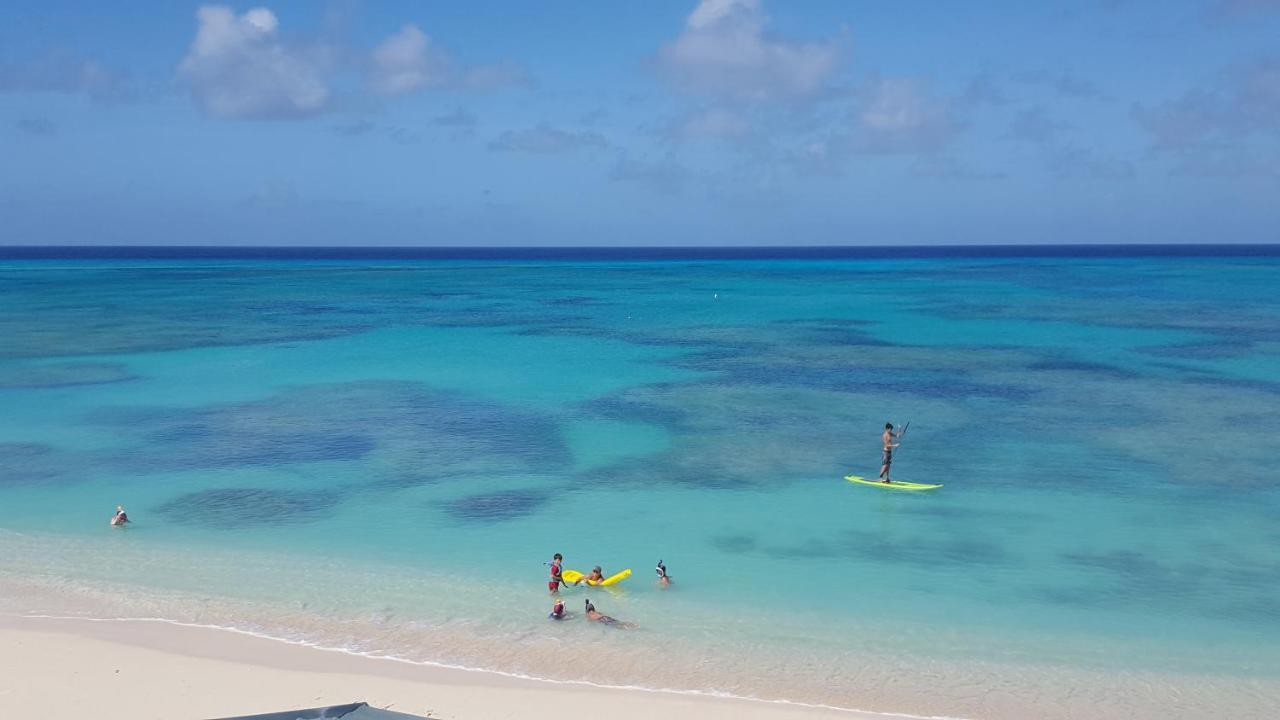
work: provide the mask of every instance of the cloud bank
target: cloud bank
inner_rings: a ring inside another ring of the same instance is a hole
[[[840,53],[835,45],[787,42],[766,37],[767,18],[763,12],[760,0],[702,0],[686,20],[683,31],[675,40],[661,48],[659,58],[663,71],[681,88],[691,93],[736,102],[764,102],[812,97],[822,90],[835,72]]]
[[[419,27],[408,23],[370,50],[353,50],[319,42],[306,44],[284,41],[279,32],[280,21],[271,10],[261,6],[237,15],[230,7],[208,4],[197,9],[197,33],[177,72],[201,110],[217,118],[259,120],[302,118],[328,111],[334,103],[336,78],[346,72],[364,77],[363,91],[386,98],[436,88],[470,91],[486,91],[529,82],[521,68],[511,64],[469,67],[458,64]]]
[[[187,84],[195,101],[208,114],[221,118],[276,119],[307,116],[323,111],[331,97],[326,78],[327,64],[323,52],[308,52],[286,46],[277,36],[278,20],[267,8],[254,8],[238,16],[226,6],[203,6],[198,9],[196,37],[179,67],[179,75]]]
[[[446,82],[449,71],[449,60],[443,52],[432,46],[430,39],[415,25],[409,24],[383,42],[373,51],[373,71],[371,77],[372,88],[377,92],[386,95],[402,94],[427,87],[438,86]]]

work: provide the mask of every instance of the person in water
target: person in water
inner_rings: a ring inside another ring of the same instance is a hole
[[[566,609],[564,600],[561,598],[557,598],[549,615],[550,619],[563,620],[566,616]]]
[[[623,622],[602,613],[598,612],[589,599],[585,599],[585,611],[587,620],[601,623],[601,624],[620,628],[629,629],[636,627],[634,623]]]
[[[130,521],[122,505],[118,505],[115,513],[110,521],[110,526],[123,526]]]
[[[880,471],[879,476],[884,483],[890,483],[889,473],[892,461],[893,450],[899,447],[900,443],[894,442],[900,437],[900,433],[894,432],[894,426],[890,423],[886,423],[882,438],[883,453],[882,458],[882,467]]]
[[[556,593],[561,585],[565,585],[562,575],[562,565],[563,559],[561,553],[555,553],[550,564],[550,578],[548,582],[548,588],[551,593]]]
[[[666,568],[662,560],[659,560],[655,569],[658,577],[657,583],[660,588],[668,588],[673,580],[668,576]]]
[[[576,585],[585,581],[588,585],[595,585],[605,581],[601,566],[596,565],[592,570],[590,574],[581,578],[573,584]]]

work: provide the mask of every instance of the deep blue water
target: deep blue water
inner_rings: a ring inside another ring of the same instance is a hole
[[[131,246],[0,246],[0,259],[88,259],[375,260],[489,260],[564,261],[799,260],[985,258],[1071,258],[1280,257],[1280,244],[1239,244],[1007,245],[867,246],[611,247],[344,247]]]

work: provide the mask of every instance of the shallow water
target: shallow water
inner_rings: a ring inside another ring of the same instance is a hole
[[[657,262],[489,261],[6,260],[0,269],[0,466],[0,610],[160,618],[235,627],[334,647],[567,680],[717,692],[875,710],[972,717],[1202,717],[1207,711],[1262,718],[1280,699],[1280,487],[1274,469],[1280,457],[1280,260],[1273,257],[981,258]],[[545,561],[558,550],[571,568],[636,569],[617,591],[566,591],[572,611],[590,596],[603,611],[641,625],[632,633],[546,620]],[[882,423],[912,420],[894,469],[904,479],[946,483],[932,494],[901,493],[846,484],[843,474],[876,474]],[[666,593],[652,586],[652,565],[662,557],[677,581]],[[123,501],[135,525],[111,532],[104,520]]]

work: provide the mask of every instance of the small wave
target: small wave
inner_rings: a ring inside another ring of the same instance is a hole
[[[893,712],[877,711],[782,699],[770,699],[715,690],[700,690],[645,686],[641,685],[600,683],[584,680],[568,680],[543,677],[523,673],[426,660],[417,660],[394,655],[325,645],[311,641],[284,637],[233,626],[179,621],[158,617],[118,617],[106,618],[86,616],[25,613],[11,616],[30,619],[68,620],[90,622],[154,623],[183,627],[213,630],[362,658],[395,662],[410,665],[488,674],[522,680],[561,685],[589,687],[593,688],[724,699],[869,715],[891,718],[905,718],[909,720],[971,720],[957,716],[923,715]]]

